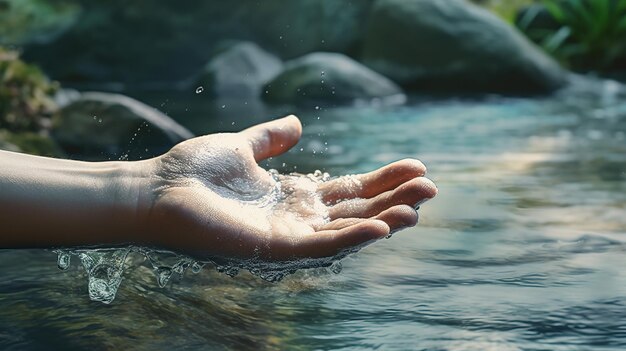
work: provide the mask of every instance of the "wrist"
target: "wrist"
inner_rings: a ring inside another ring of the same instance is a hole
[[[0,221],[3,225],[0,229],[0,236],[3,236],[2,247],[34,247],[116,245],[142,243],[143,225],[147,213],[150,209],[154,194],[150,181],[155,161],[150,160],[133,162],[86,162],[54,159],[0,151]]]
[[[148,229],[149,215],[156,198],[156,190],[158,186],[155,182],[154,174],[156,159],[149,159],[140,161],[121,161],[112,163],[103,176],[105,180],[104,192],[111,195],[110,200],[117,214],[122,214],[124,220],[120,222],[119,232],[123,235],[120,239],[133,244],[149,244]]]

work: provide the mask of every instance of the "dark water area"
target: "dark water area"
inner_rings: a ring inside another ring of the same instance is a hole
[[[235,130],[287,113],[298,113],[305,125],[303,140],[287,155],[268,161],[267,166],[286,172],[309,172],[319,169],[334,175],[362,172],[405,157],[418,157],[429,167],[429,177],[439,185],[439,197],[421,207],[419,225],[373,245],[343,260],[343,272],[336,274],[324,269],[302,271],[271,284],[244,272],[233,279],[209,267],[159,288],[149,267],[135,256],[135,267],[127,271],[115,301],[110,306],[88,300],[85,272],[76,261],[68,271],[57,270],[55,253],[43,250],[0,250],[0,350],[92,349],[323,350],[618,350],[626,349],[626,99],[615,84],[607,83],[581,91],[575,90],[540,99],[488,97],[470,100],[429,100],[413,97],[405,106],[266,106],[256,100],[211,101],[201,94],[165,92],[139,93],[134,95],[174,117],[196,134]]]

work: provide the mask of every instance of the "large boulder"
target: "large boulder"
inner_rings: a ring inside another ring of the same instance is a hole
[[[262,95],[264,99],[271,102],[290,103],[300,103],[324,101],[329,102],[351,102],[357,100],[385,99],[390,100],[405,100],[401,89],[394,83],[385,77],[373,71],[343,54],[335,53],[312,53],[286,63],[283,71],[265,87],[265,91]]]
[[[272,54],[265,51],[255,44],[250,42],[241,42],[230,46],[222,50],[207,63],[199,76],[194,80],[197,91],[217,97],[256,97],[260,95],[261,88],[279,73],[282,69],[282,61]]]
[[[25,58],[39,64],[55,79],[65,82],[120,82],[129,86],[157,82],[176,82],[187,78],[200,71],[215,50],[215,46],[224,39],[250,40],[285,59],[296,57],[312,51],[327,51],[356,52],[362,33],[362,23],[366,18],[372,0],[348,1],[326,0],[301,0],[295,1],[273,0],[201,1],[175,1],[167,0],[135,1],[119,0],[97,1],[64,0],[82,5],[80,16],[69,29],[65,31],[53,41],[27,46],[24,51]],[[26,3],[42,1],[38,0],[15,0]]]
[[[464,0],[377,0],[373,6],[363,46],[362,59],[365,64],[402,85],[416,90],[456,92],[465,93],[488,92],[522,94],[544,93],[553,91],[567,84],[568,75],[558,64],[530,42],[513,27],[503,22],[491,13]]]
[[[161,112],[138,101],[122,95],[115,94],[91,92],[82,94],[80,98],[63,107],[53,116],[52,125],[52,136],[71,157],[92,160],[137,159],[149,157],[160,154],[179,142],[192,137],[192,133]]]

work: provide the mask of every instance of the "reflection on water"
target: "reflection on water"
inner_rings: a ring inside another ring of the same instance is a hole
[[[138,263],[139,268],[125,273],[116,301],[111,306],[89,301],[86,295],[85,272],[74,264],[66,271],[57,270],[51,251],[4,251],[0,253],[0,346],[4,349],[111,349],[115,348],[144,349],[330,350],[345,349],[429,350],[623,350],[626,343],[626,99],[615,93],[615,86],[605,85],[588,92],[571,92],[540,100],[490,98],[482,101],[415,101],[403,107],[304,108],[305,135],[300,145],[284,157],[268,161],[268,166],[285,171],[309,172],[318,169],[334,174],[361,172],[404,157],[420,157],[429,167],[429,176],[438,184],[440,196],[420,209],[420,225],[374,245],[343,261],[343,273],[336,275],[326,270],[303,271],[272,284],[244,272],[234,279],[209,269],[173,280],[164,289],[155,284],[149,263]],[[202,94],[190,93],[186,99],[166,94],[145,97],[198,133],[239,129],[269,116],[290,112],[288,107],[247,106],[240,102],[211,104],[202,100]]]

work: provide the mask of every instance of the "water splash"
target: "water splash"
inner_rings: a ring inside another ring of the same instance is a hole
[[[71,251],[69,252],[78,256],[89,277],[88,286],[90,300],[99,301],[107,304],[112,302],[121,283],[122,279],[122,275],[130,248],[120,248],[122,249],[104,250],[81,250]]]
[[[131,254],[140,255],[151,267],[159,287],[163,288],[175,277],[182,278],[189,268],[194,273],[198,273],[208,264],[214,266],[217,271],[234,277],[242,270],[246,270],[255,275],[269,282],[276,282],[281,280],[286,276],[302,269],[329,267],[329,271],[336,274],[341,273],[341,265],[338,261],[358,249],[345,250],[332,257],[313,259],[303,259],[284,262],[267,262],[257,257],[243,260],[241,259],[197,260],[187,256],[164,250],[159,250],[143,247],[130,246],[119,248],[95,248],[61,249],[53,250],[58,256],[57,264],[60,270],[67,270],[70,266],[72,256],[78,257],[88,277],[89,299],[107,304],[111,303],[114,299],[123,279],[124,271],[131,266]],[[277,181],[277,185],[304,180],[315,184],[331,180],[330,174],[318,170],[310,174],[304,174],[294,173],[287,176],[280,175],[275,169],[267,171]],[[273,192],[267,196],[275,199],[281,195]],[[258,203],[259,208],[267,205],[263,200]],[[277,186],[275,190],[281,192],[281,187]],[[316,212],[322,212],[316,208]]]
[[[70,263],[71,258],[70,254],[67,251],[63,250],[55,250],[54,252],[58,254],[57,265],[60,270],[66,270],[70,267],[71,261]]]
[[[338,260],[357,250],[347,250],[334,257],[315,259],[306,259],[278,263],[263,261],[255,258],[246,260],[239,260],[199,261],[184,255],[162,250],[157,250],[144,247],[129,246],[122,248],[111,248],[60,250],[54,250],[58,255],[59,269],[66,270],[70,267],[70,256],[78,256],[88,277],[88,293],[91,300],[109,304],[113,301],[122,282],[124,273],[131,265],[130,254],[139,254],[152,266],[157,285],[163,289],[175,277],[181,279],[189,268],[193,274],[198,274],[207,265],[213,265],[218,272],[234,277],[242,270],[246,270],[264,280],[271,282],[277,282],[301,269],[308,269],[328,267],[330,272],[337,274],[341,273],[342,266]]]

